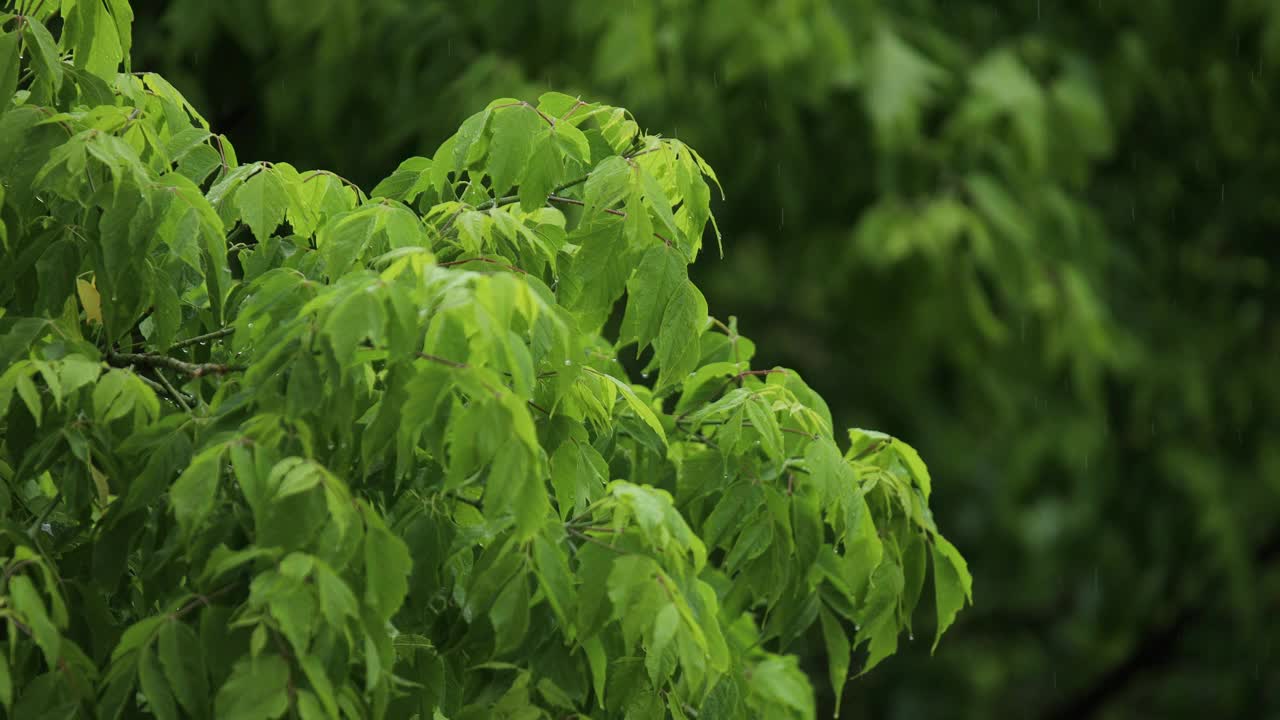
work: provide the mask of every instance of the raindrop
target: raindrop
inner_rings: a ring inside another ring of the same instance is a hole
[[[52,536],[53,534],[51,523],[47,522],[42,523],[40,529],[44,532]]]
[[[565,359],[564,361],[564,365],[567,366],[571,366],[573,362],[569,359]]]
[[[247,324],[247,328],[250,329],[254,328],[253,327],[253,323],[251,322]]]
[[[642,372],[641,375],[642,379],[648,379],[649,375],[647,372]]]

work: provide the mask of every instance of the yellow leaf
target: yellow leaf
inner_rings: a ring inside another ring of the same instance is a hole
[[[101,302],[100,296],[96,288],[96,282],[87,282],[82,279],[77,279],[77,292],[86,314],[87,322],[102,324]]]

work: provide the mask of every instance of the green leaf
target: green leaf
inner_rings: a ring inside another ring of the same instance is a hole
[[[149,642],[157,628],[163,623],[168,621],[167,617],[157,616],[142,619],[129,626],[122,634],[112,652],[111,657],[113,662],[119,660]]]
[[[577,612],[574,581],[568,565],[568,556],[542,533],[534,538],[533,545],[534,569],[540,588],[560,623],[560,627],[567,641],[573,641],[575,633],[575,626],[573,622]]]
[[[246,180],[236,192],[235,202],[243,220],[260,243],[265,242],[284,220],[289,204],[289,193],[283,181],[274,170],[264,167]]]
[[[682,240],[671,206],[670,201],[653,175],[643,168],[639,168],[638,172],[640,176],[644,194],[648,205],[653,209],[657,217],[663,224],[666,233],[670,235],[669,240],[677,243]]]
[[[488,614],[495,630],[496,639],[494,651],[496,655],[503,655],[517,648],[523,640],[528,631],[530,618],[529,607],[530,600],[528,579],[526,573],[518,572],[499,593]]]
[[[19,615],[29,628],[37,645],[42,651],[49,667],[56,667],[60,657],[61,645],[61,635],[51,619],[40,596],[29,578],[25,575],[17,575],[9,580],[8,593],[12,607]]]
[[[589,225],[583,222],[568,239],[578,246],[567,262],[561,265],[560,283],[557,291],[559,302],[579,318],[579,325],[585,329],[596,329],[606,321],[614,303],[623,292],[632,270],[625,245],[622,240],[623,222],[609,216],[607,220]]]
[[[597,371],[593,368],[587,367],[585,369],[611,382],[617,387],[627,404],[646,425],[661,439],[662,443],[666,445],[666,435],[661,424],[653,410],[638,397],[630,385],[612,376]]]
[[[206,717],[209,703],[209,690],[203,650],[196,632],[183,622],[175,620],[166,622],[161,628],[157,640],[158,654],[164,676],[173,695],[190,716],[198,718]]]
[[[531,107],[523,104],[494,110],[492,124],[492,133],[486,170],[492,179],[492,189],[499,196],[505,195],[512,186],[520,182],[534,148],[536,136],[545,124]]]
[[[243,658],[236,663],[229,677],[219,690],[214,704],[215,716],[221,720],[273,720],[284,715],[289,707],[288,685],[290,676],[288,664],[277,655],[265,654],[254,658]]]
[[[39,392],[30,376],[26,374],[19,374],[16,379],[16,390],[28,409],[37,426],[41,424],[43,404]]]
[[[316,245],[325,259],[326,268],[331,278],[337,278],[348,272],[355,263],[362,257],[369,246],[378,227],[378,214],[365,208],[334,216],[318,230]]]
[[[893,445],[894,450],[906,466],[915,482],[920,488],[925,500],[929,499],[931,492],[931,479],[926,466],[916,450],[906,443],[895,438]]]
[[[952,624],[959,611],[967,601],[972,603],[972,580],[966,562],[953,545],[944,538],[934,535],[932,547],[937,614],[937,633],[932,647],[934,651],[944,631]]]
[[[597,219],[603,210],[612,208],[621,202],[629,187],[631,172],[629,164],[621,157],[613,156],[603,161],[591,171],[585,184],[584,201],[584,222],[591,222]]]
[[[848,682],[851,650],[849,639],[839,620],[824,606],[820,611],[820,618],[828,660],[829,674],[835,696],[835,717],[839,717],[840,706],[844,689]]]
[[[770,458],[776,461],[782,461],[785,455],[783,437],[776,416],[770,407],[768,401],[757,395],[744,405],[747,415],[760,438],[763,449]]]
[[[567,519],[573,514],[581,513],[590,502],[601,496],[609,478],[609,471],[605,460],[595,448],[583,442],[571,440],[563,442],[551,459],[551,479],[562,521]]]
[[[584,133],[572,124],[566,123],[557,123],[552,129],[552,136],[557,146],[583,164],[590,163],[590,144]]]
[[[664,312],[662,324],[655,342],[656,360],[661,370],[656,387],[659,392],[670,386],[683,381],[697,366],[701,356],[699,339],[708,317],[706,301],[701,292],[688,280],[677,286],[670,299]]]
[[[412,568],[412,562],[408,548],[402,540],[391,532],[371,507],[365,507],[366,532],[364,544],[364,554],[366,574],[365,597],[366,602],[380,618],[386,619],[394,615],[404,600],[408,587],[408,576]]]
[[[751,692],[779,706],[797,711],[805,717],[812,717],[814,713],[812,689],[805,676],[798,668],[796,658],[792,656],[783,657],[772,656],[756,664],[751,670]]]
[[[0,113],[7,109],[17,86],[20,65],[19,50],[20,35],[16,32],[0,32]],[[0,203],[4,199],[0,197]]]
[[[581,646],[587,658],[592,677],[593,687],[597,703],[601,709],[605,709],[605,691],[607,680],[608,659],[600,637],[593,636],[581,642]]]
[[[4,706],[7,711],[11,711],[13,703],[13,680],[6,653],[0,653],[0,703]]]
[[[652,634],[648,644],[645,663],[651,682],[658,687],[665,679],[661,670],[661,663],[663,656],[671,642],[675,639],[676,633],[680,626],[680,615],[675,603],[668,603],[658,612],[653,624]]]
[[[121,47],[120,39],[115,22],[101,2],[82,1],[74,4],[70,11],[64,10],[66,21],[63,32],[65,45],[68,35],[72,40],[72,47],[76,67],[85,69],[108,82],[114,81],[116,72],[126,50]]]
[[[525,170],[520,180],[519,193],[521,209],[526,212],[531,212],[547,204],[547,197],[559,183],[563,168],[561,156],[555,144],[551,139],[549,129],[542,132],[532,140],[533,147]]]
[[[898,618],[899,599],[903,589],[904,579],[901,568],[889,558],[885,558],[871,575],[866,596],[858,613],[859,628],[855,640],[855,646],[868,642],[868,656],[861,673],[868,672],[896,650],[899,631]]]
[[[200,526],[213,509],[222,467],[222,462],[225,445],[217,445],[198,453],[172,486],[169,495],[176,519],[184,534],[188,537]]]
[[[423,157],[412,157],[400,163],[392,174],[378,183],[369,193],[370,197],[389,197],[405,202],[411,202],[422,192],[430,186],[430,171],[432,163],[431,159]]]
[[[637,357],[660,332],[664,325],[665,312],[683,284],[688,282],[685,263],[677,251],[662,244],[649,249],[643,256],[627,284],[628,299],[619,339],[637,341]]]
[[[45,26],[37,19],[27,16],[24,23],[27,45],[33,55],[33,66],[36,72],[36,76],[47,89],[50,97],[61,88],[63,78],[63,66],[57,44]]]
[[[323,708],[315,695],[308,691],[302,690],[297,692],[295,699],[295,704],[299,717],[303,720],[324,720],[327,716]]]
[[[154,646],[149,644],[142,648],[138,658],[138,676],[142,692],[152,713],[161,720],[176,720],[179,716],[174,697],[164,676],[154,650]]]
[[[455,136],[455,143],[453,147],[453,169],[460,170],[467,165],[473,147],[482,137],[493,113],[490,108],[473,115],[463,122]]]

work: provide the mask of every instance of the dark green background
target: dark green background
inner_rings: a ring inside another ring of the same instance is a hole
[[[644,126],[692,143],[718,171],[728,197],[715,208],[725,237],[725,259],[706,253],[694,268],[716,316],[736,315],[766,364],[794,366],[825,395],[840,423],[891,431],[917,446],[933,471],[938,523],[971,561],[976,601],[930,659],[926,633],[847,691],[843,716],[904,718],[1273,717],[1280,711],[1280,295],[1275,278],[1280,232],[1280,6],[1271,0],[845,1],[561,2],[358,0],[137,2],[135,66],[164,73],[235,142],[242,160],[268,159],[334,170],[369,188],[408,155],[430,155],[465,117],[500,95],[530,98],[551,88],[628,107]],[[829,707],[820,640],[791,649],[804,657]]]

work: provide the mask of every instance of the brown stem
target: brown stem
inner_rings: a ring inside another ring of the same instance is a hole
[[[244,371],[247,367],[238,365],[211,363],[189,363],[167,356],[148,353],[122,353],[108,352],[106,358],[109,364],[118,367],[140,366],[158,368],[165,368],[184,373],[193,377],[201,377],[207,375],[223,375],[228,373]]]
[[[170,351],[196,344],[224,337],[234,333],[234,328],[230,327],[225,327],[214,331],[182,340],[176,342],[169,347]]]

